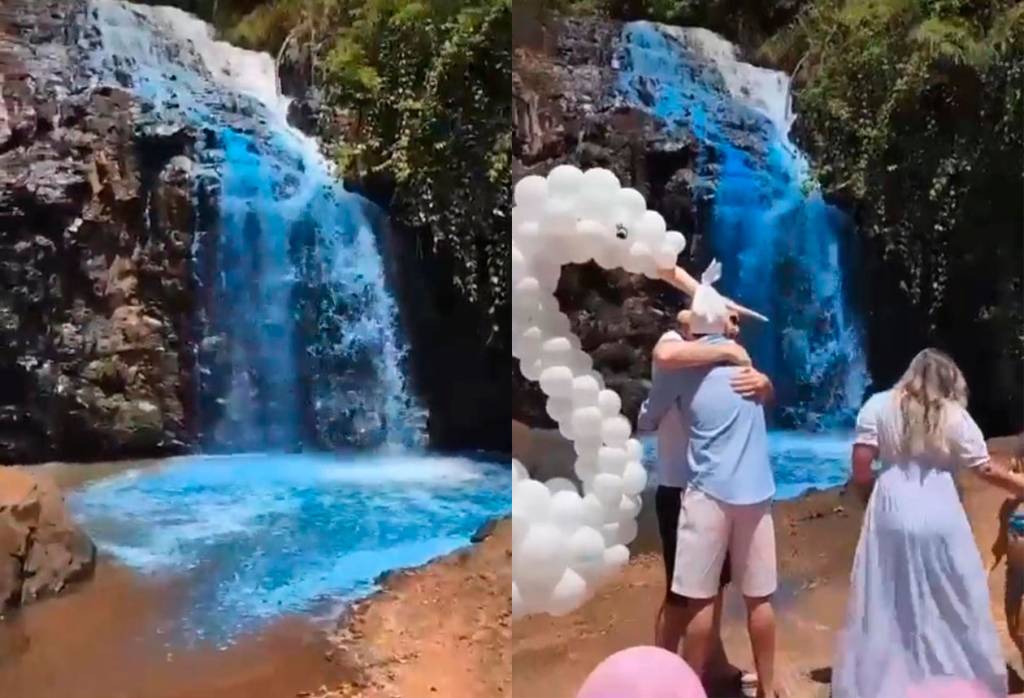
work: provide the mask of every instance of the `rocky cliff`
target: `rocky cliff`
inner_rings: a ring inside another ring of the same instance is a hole
[[[670,229],[682,231],[688,240],[687,257],[698,262],[706,259],[697,224],[703,213],[702,200],[696,197],[692,187],[698,151],[696,140],[684,133],[668,134],[657,119],[614,98],[611,88],[615,78],[612,63],[613,45],[621,27],[619,23],[594,19],[566,19],[545,24],[525,14],[516,29],[516,70],[513,82],[514,109],[514,180],[530,174],[545,174],[558,164],[569,163],[582,167],[605,167],[613,171],[624,185],[636,188],[646,197],[649,207],[662,213]],[[634,418],[649,386],[650,350],[662,333],[671,327],[686,298],[664,284],[618,271],[608,273],[592,263],[564,269],[558,293],[560,304],[609,387],[621,394],[626,415]],[[532,425],[549,424],[540,390],[516,373],[513,391],[513,416]]]
[[[66,0],[7,0],[0,8],[0,360],[0,463],[60,458],[83,459],[178,451],[190,440],[189,401],[192,359],[188,341],[191,309],[189,256],[192,244],[191,161],[192,134],[153,122],[126,91],[92,86],[81,55],[88,38],[77,34],[82,4]]]

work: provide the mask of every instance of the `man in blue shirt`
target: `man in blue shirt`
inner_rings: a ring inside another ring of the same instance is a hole
[[[656,377],[638,424],[643,432],[655,430],[676,411],[686,426],[685,452],[679,460],[688,486],[681,497],[679,523],[670,599],[685,598],[685,604],[667,604],[661,642],[667,645],[685,629],[686,639],[684,657],[701,674],[712,657],[718,665],[724,657],[717,639],[715,610],[727,557],[731,557],[731,572],[747,601],[751,638],[763,695],[774,695],[774,615],[771,602],[777,583],[774,531],[770,507],[775,489],[767,448],[767,433],[763,406],[737,392],[736,382],[767,383],[767,379],[730,361],[738,346],[726,336],[737,328],[722,305],[710,312],[693,314],[691,328],[700,338],[689,346],[660,344],[655,353]],[[702,287],[704,294],[718,295],[710,286]]]

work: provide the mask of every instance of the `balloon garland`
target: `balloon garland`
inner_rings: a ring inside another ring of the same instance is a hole
[[[647,479],[640,442],[632,438],[631,424],[621,413],[621,398],[608,388],[574,334],[554,295],[563,264],[593,261],[606,269],[620,268],[656,279],[673,270],[687,243],[681,232],[668,231],[662,215],[648,209],[642,193],[622,187],[613,173],[605,169],[582,170],[562,165],[545,177],[527,176],[516,185],[512,222],[512,350],[526,379],[537,381],[547,398],[546,410],[576,449],[575,473],[582,483],[582,494],[569,479],[558,478],[542,483],[532,479],[519,461],[513,461],[513,559],[512,618],[539,613],[566,615],[582,605],[603,581],[629,562],[628,544],[637,536],[637,519]]]

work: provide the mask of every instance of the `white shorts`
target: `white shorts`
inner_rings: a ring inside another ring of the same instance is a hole
[[[731,559],[733,581],[746,598],[763,598],[773,595],[777,588],[777,564],[775,534],[770,501],[753,505],[741,506],[723,503],[691,487],[683,495],[678,534],[672,592],[680,596],[693,599],[712,599],[719,593],[721,575],[727,551]]]

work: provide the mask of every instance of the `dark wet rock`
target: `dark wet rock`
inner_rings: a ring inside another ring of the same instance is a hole
[[[150,120],[130,93],[118,88],[93,87],[77,43],[82,7],[69,0],[10,0],[0,10],[0,324],[0,464],[53,458],[83,459],[178,451],[190,440],[184,399],[189,395],[191,359],[188,346],[192,301],[189,262],[192,239],[192,154],[195,135],[179,124]],[[25,563],[45,566],[58,551],[44,547]]]
[[[35,477],[16,469],[0,469],[0,613],[7,607],[23,605],[59,593],[70,584],[90,578],[95,568],[96,550],[92,542],[71,520],[57,486],[47,479]]]

